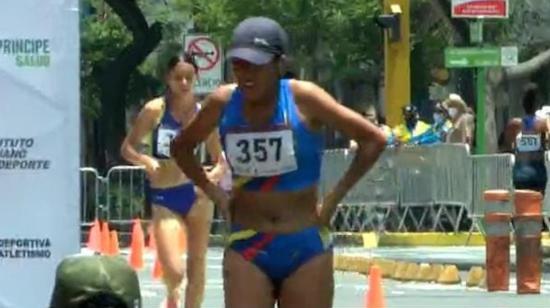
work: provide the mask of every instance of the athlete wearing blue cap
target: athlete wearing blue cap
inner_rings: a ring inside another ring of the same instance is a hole
[[[337,205],[344,196],[375,162],[384,148],[386,139],[382,131],[355,112],[339,104],[320,87],[310,82],[282,78],[283,63],[288,51],[288,36],[277,22],[263,17],[252,17],[243,21],[235,28],[228,55],[237,84],[222,86],[208,98],[206,105],[172,144],[172,152],[182,170],[220,207],[228,213],[232,231],[229,236],[223,262],[225,301],[227,307],[273,307],[277,301],[279,307],[331,307],[333,296],[333,272],[332,243],[329,228],[330,221]],[[335,128],[358,143],[357,153],[349,169],[331,192],[318,201],[318,188],[323,149],[323,130],[325,126]],[[209,180],[193,155],[193,148],[207,137],[217,126],[233,177],[233,188],[230,197],[220,188]]]

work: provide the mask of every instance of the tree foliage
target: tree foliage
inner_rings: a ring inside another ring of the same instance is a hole
[[[383,37],[381,29],[374,23],[374,17],[382,12],[382,0],[160,0],[82,0],[84,11],[81,22],[82,43],[81,72],[81,97],[84,118],[89,122],[86,128],[90,140],[101,140],[109,136],[94,136],[92,132],[108,123],[109,127],[125,127],[125,119],[119,111],[134,105],[140,106],[145,101],[162,92],[163,86],[159,68],[168,57],[182,48],[183,36],[188,30],[213,35],[224,47],[228,44],[232,30],[239,21],[247,17],[263,15],[274,18],[282,24],[289,34],[292,42],[291,67],[298,76],[318,82],[347,104],[363,99],[348,94],[349,101],[342,93],[354,88],[372,92],[376,95],[383,70]],[[443,67],[443,49],[450,45],[468,45],[468,24],[463,20],[450,18],[450,0],[411,0],[411,53],[413,98],[426,98],[428,87],[432,80],[430,69]],[[528,60],[547,48],[550,36],[545,27],[550,6],[547,2],[528,1],[511,1],[512,13],[508,21],[488,21],[485,26],[486,41],[496,44],[517,44],[520,48],[520,59]],[[100,78],[130,46],[145,35],[128,24],[128,20],[118,15],[108,3],[118,5],[131,2],[136,3],[146,27],[150,28],[155,24],[162,25],[160,44],[154,46],[129,72],[128,80],[120,80],[125,86],[110,91],[123,91],[123,98],[111,98],[110,104],[119,110],[115,119],[107,120],[110,108],[105,108],[105,90]],[[104,151],[99,143],[97,153]],[[547,75],[541,79],[550,80]],[[111,148],[117,143],[114,139]]]
[[[273,18],[283,25],[289,34],[292,44],[292,56],[296,71],[304,70],[305,77],[319,81],[343,78],[375,68],[379,68],[381,61],[381,33],[374,23],[372,18],[381,10],[377,0],[272,0],[268,1],[248,0],[233,1],[223,0],[214,0],[210,1],[201,1],[195,5],[196,10],[195,19],[200,31],[212,33],[226,46],[231,34],[231,29],[241,20],[250,16],[267,16]]]

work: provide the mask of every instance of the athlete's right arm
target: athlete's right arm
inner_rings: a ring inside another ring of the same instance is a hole
[[[505,152],[509,152],[514,150],[516,137],[519,133],[521,130],[521,119],[518,118],[514,118],[509,121],[504,129],[504,140],[503,149]]]
[[[135,120],[134,124],[125,138],[121,146],[121,156],[132,164],[145,167],[147,173],[150,174],[156,170],[159,165],[157,160],[150,156],[145,154],[139,153],[136,148],[144,137],[153,130],[160,112],[160,108],[153,102],[149,102],[144,106]]]
[[[224,106],[229,99],[233,89],[228,86],[222,86],[206,98],[204,106],[198,113],[171,143],[171,155],[174,159],[182,171],[199,187],[208,194],[214,184],[208,180],[205,172],[194,154],[195,147],[207,139],[217,126]]]

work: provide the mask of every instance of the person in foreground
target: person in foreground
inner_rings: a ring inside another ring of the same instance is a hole
[[[187,255],[187,281],[185,301],[185,307],[200,307],[204,293],[206,257],[211,221],[213,213],[213,205],[207,198],[180,169],[170,156],[170,142],[177,134],[198,112],[199,106],[195,103],[192,88],[197,69],[193,57],[185,53],[184,56],[175,56],[168,59],[163,75],[167,85],[167,93],[163,96],[146,103],[122,145],[121,152],[123,157],[134,164],[144,166],[148,177],[153,207],[153,232],[156,240],[158,257],[163,269],[163,279],[167,289],[167,299],[161,306],[171,308],[177,307],[180,299],[180,288],[184,275],[185,268],[182,263],[182,253],[179,246],[179,236],[185,226],[188,246]],[[219,137],[213,135],[208,138],[206,145],[210,155],[217,164],[209,173],[209,178],[216,182],[222,177],[224,170]],[[137,150],[140,142],[149,149],[143,153]]]
[[[282,79],[283,73],[281,68],[288,51],[288,36],[278,23],[265,17],[252,17],[243,21],[234,29],[231,47],[228,54],[237,84],[221,86],[208,98],[205,106],[187,128],[174,139],[171,149],[178,165],[226,214],[231,226],[223,261],[224,295],[226,307],[274,307],[275,303],[280,307],[331,307],[334,293],[332,243],[329,229],[330,221],[338,203],[375,162],[385,147],[386,139],[383,132],[359,114],[339,104],[328,94],[314,83],[292,79]],[[332,191],[318,201],[318,186],[323,149],[323,126],[337,129],[358,144],[356,155],[348,170]],[[230,198],[220,187],[210,181],[193,155],[193,149],[218,127],[225,153],[233,175],[233,187]]]

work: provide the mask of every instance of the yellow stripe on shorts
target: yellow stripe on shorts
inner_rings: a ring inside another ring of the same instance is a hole
[[[249,229],[245,230],[242,230],[234,232],[230,234],[227,240],[227,245],[229,245],[235,241],[248,239],[256,235],[259,232]]]

